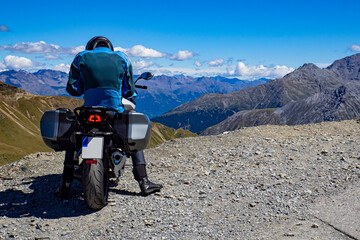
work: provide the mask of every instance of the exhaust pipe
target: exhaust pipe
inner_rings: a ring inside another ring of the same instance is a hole
[[[122,160],[124,156],[120,151],[115,151],[112,153],[112,157],[111,157],[115,165],[118,165]]]

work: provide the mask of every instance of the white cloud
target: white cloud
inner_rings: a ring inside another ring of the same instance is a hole
[[[240,77],[248,77],[249,79],[253,79],[265,77],[270,78],[278,78],[282,77],[288,73],[294,71],[294,68],[289,67],[285,66],[281,66],[277,65],[273,67],[268,67],[261,65],[255,66],[248,66],[246,65],[242,62],[238,62],[236,66],[235,71],[229,73]]]
[[[75,55],[79,53],[80,52],[85,50],[85,46],[81,45],[83,46],[73,47],[67,48],[63,48],[63,53],[71,55]]]
[[[64,65],[66,64],[60,63],[62,64],[55,65],[53,68],[53,70],[61,71],[67,73],[69,73],[70,69],[70,65],[68,64]]]
[[[7,70],[6,66],[2,63],[0,63],[0,72],[5,71]]]
[[[9,69],[22,69],[31,68],[36,66],[39,65],[38,63],[34,62],[29,59],[24,57],[21,57],[9,55],[5,57],[2,65]]]
[[[56,53],[60,48],[60,46],[52,44],[48,44],[43,41],[38,41],[40,42],[24,42],[11,45],[0,46],[0,50],[7,50],[12,52],[25,53],[29,54],[48,53]]]
[[[355,44],[350,47],[350,48],[352,51],[356,51],[360,52],[360,45],[357,45]]]
[[[147,68],[154,65],[155,64],[151,61],[146,61],[142,59],[139,60],[134,62],[133,61],[132,65],[135,72],[137,72],[137,71],[142,69]]]
[[[69,47],[64,47],[54,44],[49,44],[44,41],[37,42],[26,42],[18,43],[11,45],[6,45],[0,46],[0,50],[9,51],[13,53],[34,54],[44,54],[44,58],[51,59],[58,59],[57,55],[58,56],[62,54],[71,55],[75,55],[81,51],[85,50],[85,46]],[[187,50],[180,50],[176,53],[172,54],[167,53],[158,51],[141,45],[136,45],[130,48],[115,47],[114,50],[117,51],[121,51],[125,53],[130,57],[151,58],[168,58],[168,59],[181,61],[193,58],[195,54]]]
[[[227,67],[226,65],[226,69],[227,75],[232,76],[236,75],[235,74],[235,71],[232,66],[228,65]]]
[[[152,66],[147,69],[157,75],[162,75],[162,74],[171,76],[176,75],[182,75],[180,74],[187,75],[196,77],[209,76],[220,76],[218,75],[224,76],[228,74],[224,68],[218,68],[214,67],[210,69],[198,69],[191,67],[188,68],[184,67],[163,66],[159,66],[155,65],[153,66]]]
[[[224,60],[222,59],[216,59],[212,61],[209,61],[208,64],[213,67],[222,66],[224,64]]]
[[[177,53],[173,54],[162,52],[149,48],[147,48],[141,45],[136,45],[131,48],[127,48],[117,47],[114,48],[115,51],[121,51],[125,53],[130,57],[152,58],[161,58],[165,57],[172,60],[176,60],[181,61],[185,60],[190,59],[195,55],[194,53],[187,50],[179,50]]]
[[[151,58],[159,58],[164,57],[168,54],[164,53],[163,53],[153,49],[147,48],[141,45],[136,45],[131,48],[127,49],[126,49],[119,47],[117,47],[113,50],[121,51],[125,53],[130,57],[134,57]]]
[[[125,53],[125,52],[129,50],[121,47],[116,47],[115,46],[114,51],[120,51]]]
[[[194,61],[195,66],[191,67],[162,66],[159,65],[151,61],[146,61],[143,59],[141,59],[133,63],[134,74],[140,74],[143,70],[150,71],[156,75],[162,75],[162,74],[171,76],[180,74],[192,76],[197,77],[205,76],[209,77],[214,76],[235,77],[246,80],[255,80],[264,77],[272,79],[282,77],[295,69],[285,66],[277,66],[269,67],[261,65],[259,66],[246,66],[243,62],[239,62],[236,66],[225,65],[225,60],[223,66],[214,66],[201,69],[197,67],[203,66],[200,61]]]
[[[13,45],[8,45],[0,46],[0,50],[5,50],[9,51],[13,53],[37,54],[63,54],[74,55],[81,51],[82,51],[86,48],[83,46],[65,48],[58,45],[52,44],[47,44],[47,43],[43,41],[38,41],[40,42],[27,42],[17,43]]]
[[[179,50],[178,52],[170,56],[169,55],[169,59],[181,61],[185,60],[190,59],[194,56],[194,53],[187,50]]]
[[[8,32],[9,31],[8,27],[4,25],[0,25],[0,32]]]
[[[265,77],[272,79],[279,78],[294,70],[294,69],[286,66],[282,66],[266,67],[261,65],[259,66],[247,66],[241,62],[235,66],[221,66],[202,69],[193,68],[169,67],[159,67],[155,65],[151,66],[147,69],[157,75],[163,74],[168,75],[177,75],[182,74],[197,77],[201,77],[203,76],[210,77],[214,76],[235,77],[246,80],[254,80]]]

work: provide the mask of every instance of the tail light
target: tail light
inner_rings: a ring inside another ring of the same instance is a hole
[[[102,121],[102,119],[100,115],[90,115],[88,119],[88,122],[95,123],[101,123]]]
[[[86,160],[86,164],[97,164],[97,160]]]

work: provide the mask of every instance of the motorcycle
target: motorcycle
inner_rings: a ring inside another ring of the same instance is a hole
[[[41,133],[45,144],[56,151],[63,151],[69,149],[76,149],[75,160],[75,177],[82,182],[84,197],[87,204],[91,209],[98,210],[104,207],[107,203],[110,178],[116,179],[117,183],[124,170],[126,161],[130,156],[131,152],[135,152],[146,148],[150,140],[151,134],[151,124],[149,119],[146,115],[134,111],[136,105],[134,99],[127,99],[123,98],[122,102],[125,108],[124,113],[119,113],[114,109],[99,106],[97,107],[86,107],[84,106],[76,108],[72,111],[69,109],[58,109],[45,112],[40,123]],[[136,79],[135,84],[139,79],[150,80],[154,75],[149,72],[145,72]],[[138,85],[134,86],[138,88],[147,89],[147,86]]]

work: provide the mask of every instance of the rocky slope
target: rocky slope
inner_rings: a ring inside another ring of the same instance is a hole
[[[277,79],[255,87],[246,88],[239,91],[225,94],[208,94],[201,97],[194,101],[182,105],[167,113],[153,119],[153,121],[159,122],[168,126],[185,128],[198,133],[209,127],[219,123],[235,113],[245,110],[263,109],[270,108],[280,108],[292,101],[298,101],[312,96],[315,94],[331,91],[350,81],[359,81],[360,59],[360,53],[337,61],[326,69],[321,69],[313,64],[305,64],[293,72],[288,74],[281,79]],[[261,111],[255,111],[249,115],[255,115]],[[256,119],[252,119],[249,123],[256,122]]]
[[[358,81],[360,80],[360,71],[358,71],[360,68],[360,54],[356,54],[336,61],[334,63],[327,67],[327,69],[337,74],[344,82],[351,81],[355,80]]]
[[[71,199],[65,201],[53,197],[52,193],[60,180],[60,176],[64,154],[55,152],[32,154],[15,163],[0,167],[0,237],[20,239],[345,239],[356,239],[357,235],[352,235],[335,228],[313,215],[310,210],[314,204],[326,197],[342,194],[347,187],[359,185],[360,179],[359,123],[353,120],[294,126],[262,126],[243,129],[216,136],[207,136],[173,140],[144,151],[147,158],[150,178],[154,181],[164,184],[164,188],[159,194],[143,197],[138,195],[139,189],[131,174],[131,167],[128,166],[118,186],[111,187],[109,205],[97,212],[88,210],[81,193],[81,184],[74,181]]]
[[[290,102],[281,108],[277,109],[266,109],[242,111],[234,114],[218,124],[215,125],[204,130],[202,134],[206,135],[213,134],[218,134],[225,131],[230,131],[249,126],[256,126],[268,124],[288,125],[292,125],[323,122],[324,121],[335,121],[355,119],[360,118],[360,81],[351,81],[331,91],[327,91],[319,93],[305,99]]]

